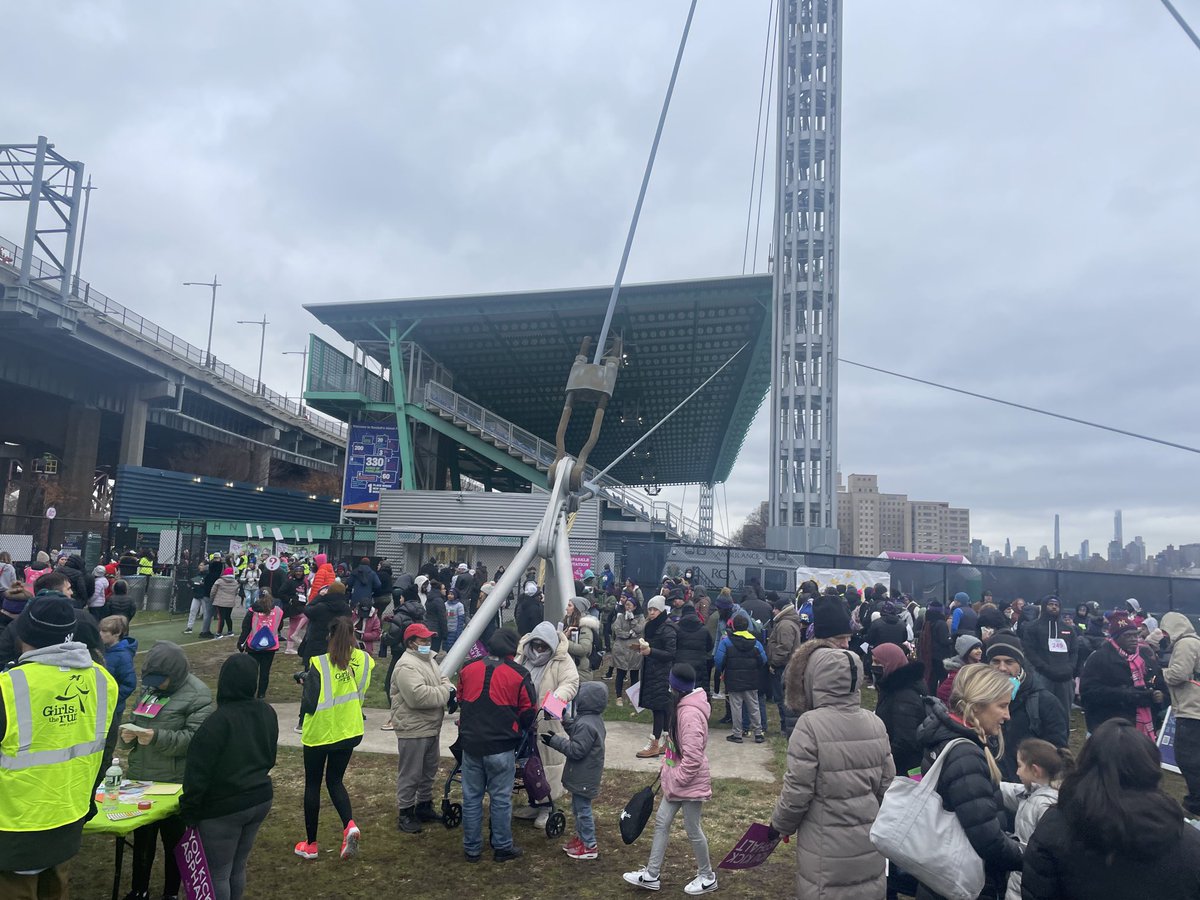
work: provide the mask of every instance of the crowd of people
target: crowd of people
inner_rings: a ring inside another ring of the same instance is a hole
[[[271,567],[251,557],[213,555],[196,575],[186,629],[215,640],[236,635],[213,696],[178,644],[161,640],[141,655],[129,625],[136,614],[118,561],[86,571],[78,556],[34,559],[22,572],[0,552],[0,896],[65,897],[66,865],[79,849],[83,824],[95,813],[93,793],[115,750],[131,779],[183,784],[179,813],[135,830],[130,900],[147,899],[160,845],[165,899],[181,895],[174,848],[189,824],[201,833],[218,898],[243,897],[246,865],[258,830],[271,812],[279,723],[265,699],[276,654],[298,656],[304,833],[293,852],[305,861],[318,858],[322,796],[327,795],[340,823],[340,858],[354,859],[363,837],[344,778],[366,730],[364,704],[376,669],[383,671],[390,713],[382,726],[397,739],[396,828],[412,836],[443,817],[433,802],[443,724],[456,716],[455,773],[461,783],[463,858],[468,865],[482,861],[485,798],[493,863],[520,859],[512,820],[528,820],[541,830],[569,793],[573,836],[562,850],[574,860],[600,856],[594,809],[605,765],[608,706],[650,711],[650,734],[637,757],[660,760],[660,798],[646,865],[623,875],[629,886],[659,891],[673,821],[681,815],[696,865],[689,896],[719,889],[702,822],[713,788],[707,748],[712,729],[728,725],[728,743],[787,738],[786,772],[769,821],[771,837],[795,835],[797,898],[941,897],[896,863],[888,869],[870,834],[894,781],[938,769],[936,791],[983,866],[987,898],[1200,897],[1200,834],[1184,817],[1200,811],[1200,639],[1188,617],[1171,611],[1159,622],[1132,599],[1105,614],[1093,603],[1066,610],[1055,596],[1033,604],[956,594],[947,607],[935,599],[923,606],[889,588],[804,584],[790,597],[749,584],[737,594],[666,577],[652,593],[610,571],[584,572],[561,620],[547,622],[543,589],[531,571],[487,618],[462,670],[448,679],[438,665],[497,586],[484,567],[428,561],[414,574],[395,574],[385,561],[337,565],[321,554]],[[1168,707],[1173,707],[1175,760],[1188,784],[1183,807],[1162,791],[1158,738]],[[1080,706],[1087,739],[1077,762],[1068,749],[1074,706]],[[45,803],[46,771],[52,765],[59,803]],[[51,710],[30,726],[21,709]],[[952,870],[964,860],[935,857],[934,864]],[[874,691],[874,711],[864,708],[863,691]],[[236,756],[219,752],[236,739]]]

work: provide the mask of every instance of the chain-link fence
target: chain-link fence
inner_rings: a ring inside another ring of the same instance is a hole
[[[1093,600],[1106,610],[1120,605],[1128,598],[1137,598],[1144,608],[1158,613],[1173,610],[1200,616],[1200,579],[1017,567],[995,566],[797,553],[759,549],[678,543],[627,541],[614,556],[622,577],[634,577],[640,584],[655,585],[665,575],[680,577],[691,571],[693,581],[715,591],[728,585],[736,595],[754,579],[765,591],[795,592],[798,568],[878,572],[878,580],[915,598],[923,604],[935,599],[947,602],[956,592],[965,591],[976,601],[988,590],[996,600],[1011,600],[1019,596],[1032,601],[1053,593],[1068,608]]]

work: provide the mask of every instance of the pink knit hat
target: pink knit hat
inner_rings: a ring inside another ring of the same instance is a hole
[[[898,645],[891,643],[883,643],[872,650],[874,661],[882,667],[884,677],[888,676],[906,665],[910,661]]]

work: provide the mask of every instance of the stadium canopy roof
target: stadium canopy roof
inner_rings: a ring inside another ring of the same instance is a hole
[[[675,484],[725,481],[770,382],[771,276],[753,275],[623,286],[611,333],[623,337],[624,361],[596,449],[588,462],[602,469],[745,345],[739,357],[611,474],[628,484]],[[553,443],[563,405],[565,381],[583,339],[599,335],[611,287],[309,304],[304,309],[387,368],[390,357],[386,339],[392,326],[453,375],[453,389],[533,434]],[[579,452],[591,423],[590,407],[576,408],[566,443],[569,452]]]

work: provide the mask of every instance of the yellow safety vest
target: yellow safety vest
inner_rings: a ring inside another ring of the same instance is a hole
[[[66,669],[39,663],[27,663],[0,674],[0,696],[6,716],[6,730],[0,745],[0,832],[32,832],[50,830],[79,820],[89,811],[110,723],[116,708],[118,688],[114,679],[103,667],[93,663],[90,669]]]
[[[356,647],[352,652],[348,667],[344,671],[333,666],[327,653],[315,658],[312,663],[320,679],[320,690],[316,710],[305,717],[302,727],[302,743],[306,746],[323,746],[364,734],[362,707],[374,667],[374,658]]]
[[[149,557],[143,557],[139,560],[138,569],[138,575],[150,576],[153,575],[153,563]]]

